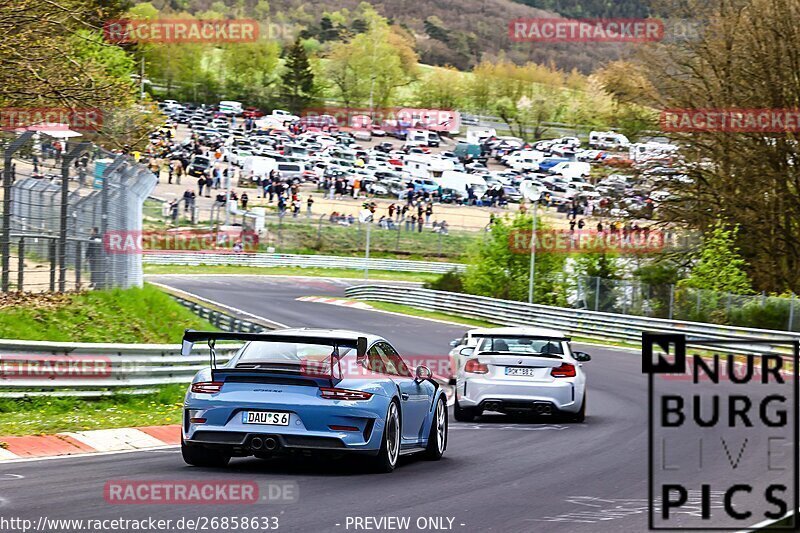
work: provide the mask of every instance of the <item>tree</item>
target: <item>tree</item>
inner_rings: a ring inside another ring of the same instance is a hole
[[[307,108],[314,99],[317,93],[315,85],[314,76],[305,47],[302,41],[299,37],[288,50],[281,85],[281,98],[290,111],[295,114],[299,114],[303,109]]]
[[[476,248],[471,251],[469,265],[463,279],[464,290],[468,293],[504,299],[524,301],[528,296],[530,261],[529,249],[532,223],[532,216],[518,213],[514,218],[506,217],[495,219],[485,240],[476,244]],[[559,303],[563,293],[561,289],[563,268],[565,263],[565,258],[563,254],[536,252],[534,298],[536,303],[553,305]],[[539,220],[537,232],[547,230]]]
[[[704,241],[697,262],[693,267],[688,278],[679,281],[679,286],[713,291],[721,293],[726,292],[737,294],[747,294],[752,292],[750,280],[746,272],[746,263],[735,244],[738,228],[726,229],[722,222],[718,221],[711,229]]]
[[[351,41],[344,43],[336,43],[332,46],[326,67],[326,73],[345,105],[362,104],[369,102],[376,106],[386,106],[392,97],[397,88],[409,84],[416,76],[417,56],[407,38],[396,31],[387,24],[384,19],[374,18],[370,22],[370,31],[355,36]]]
[[[739,133],[714,131],[670,132],[671,139],[682,145],[682,171],[691,179],[669,184],[677,200],[666,205],[661,211],[666,220],[708,232],[719,219],[728,227],[738,227],[736,243],[746,263],[745,268],[756,289],[779,293],[800,290],[800,150],[796,131]],[[800,3],[782,0],[686,0],[686,12],[674,12],[672,17],[706,21],[703,33],[698,38],[643,48],[641,62],[650,82],[657,90],[658,109],[797,109],[800,105],[800,86],[797,67],[800,63]]]

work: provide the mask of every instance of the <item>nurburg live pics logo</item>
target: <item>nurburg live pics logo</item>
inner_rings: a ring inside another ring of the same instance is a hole
[[[752,530],[756,524],[774,522],[772,529],[795,530],[800,523],[794,514],[800,506],[798,460],[800,452],[798,433],[798,355],[800,343],[796,340],[734,339],[687,339],[686,334],[643,333],[642,338],[643,373],[648,375],[649,422],[648,427],[648,527],[653,530],[685,529],[731,531]],[[687,354],[687,342],[696,353]]]

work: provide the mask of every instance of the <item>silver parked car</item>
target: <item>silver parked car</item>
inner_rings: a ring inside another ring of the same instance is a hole
[[[578,422],[585,420],[586,404],[586,378],[581,364],[592,359],[588,354],[572,350],[569,338],[561,332],[529,327],[504,327],[500,328],[483,328],[471,330],[462,338],[452,342],[454,349],[450,352],[455,384],[454,417],[460,421],[471,421],[485,411],[507,413],[526,412],[534,414],[556,416]]]

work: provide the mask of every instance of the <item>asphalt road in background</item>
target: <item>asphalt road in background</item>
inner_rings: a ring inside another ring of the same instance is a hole
[[[647,530],[647,381],[641,371],[640,355],[634,351],[575,344],[594,358],[584,366],[588,376],[588,417],[584,424],[554,423],[547,420],[519,420],[491,414],[468,424],[451,421],[448,448],[443,461],[433,462],[407,456],[392,474],[370,474],[347,462],[299,459],[261,460],[251,458],[233,459],[227,471],[185,466],[177,448],[0,465],[0,516],[32,518],[149,518],[279,516],[281,531],[355,531],[347,517],[410,516],[413,531],[418,518],[441,517],[452,519],[451,531],[537,531],[556,532],[643,531]],[[151,276],[147,278],[290,326],[346,328],[373,332],[389,339],[404,355],[447,354],[450,340],[463,334],[466,327],[339,306],[295,300],[302,295],[341,295],[350,281],[319,278],[190,275],[184,276]],[[225,479],[297,482],[299,489],[299,502],[280,505],[111,505],[104,500],[103,489],[107,480]],[[739,467],[754,479],[765,476],[763,465],[744,456]],[[696,443],[688,437],[685,443],[675,443],[672,454],[696,454]],[[716,479],[697,478],[697,490],[701,481],[724,485],[725,474]],[[748,521],[753,524],[764,519],[760,514]]]

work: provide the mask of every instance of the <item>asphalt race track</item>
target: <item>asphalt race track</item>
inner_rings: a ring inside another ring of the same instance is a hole
[[[594,358],[584,366],[588,374],[588,416],[585,424],[553,423],[488,415],[473,424],[456,423],[451,416],[448,448],[444,459],[436,463],[406,456],[393,474],[381,475],[361,471],[354,464],[290,459],[266,461],[253,458],[233,459],[228,470],[203,469],[186,466],[176,448],[129,453],[25,462],[0,466],[0,516],[30,518],[136,518],[279,516],[280,531],[357,531],[347,517],[410,516],[413,531],[418,518],[444,517],[444,529],[460,531],[541,531],[550,532],[647,531],[647,383],[638,352],[576,344]],[[445,354],[450,340],[463,334],[466,327],[339,306],[295,300],[302,295],[341,295],[350,281],[283,277],[186,275],[148,278],[289,326],[337,327],[369,331],[385,336],[404,354]],[[103,489],[107,480],[225,479],[296,482],[299,490],[298,503],[253,505],[111,505],[104,500]],[[762,464],[743,460],[739,468],[752,470],[752,477],[765,476]],[[673,453],[697,453],[690,438]],[[761,522],[765,517],[754,515],[750,523]],[[700,482],[723,482],[703,477]]]

